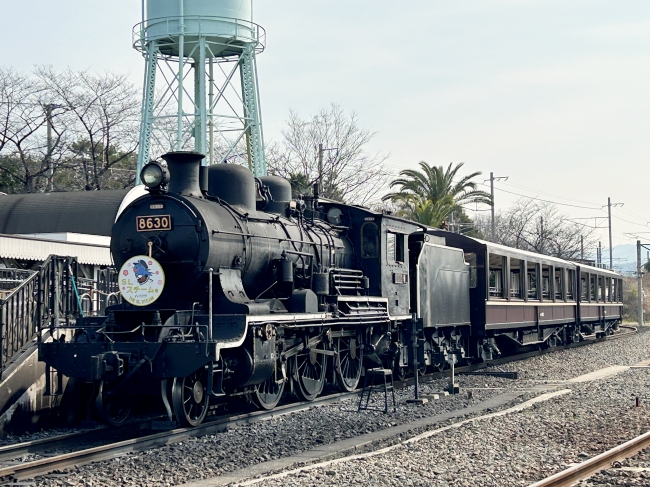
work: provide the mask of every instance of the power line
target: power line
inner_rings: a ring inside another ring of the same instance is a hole
[[[531,191],[532,191],[538,194],[542,194],[559,198],[564,200],[578,202],[596,206],[598,205],[596,203],[590,202],[583,200],[572,198],[548,192],[542,191],[515,183],[509,182],[504,182],[504,184],[517,187]]]
[[[576,205],[554,201],[526,195],[505,190],[501,188],[494,188],[503,192],[530,199],[559,205],[585,209],[589,209],[594,210],[603,211],[601,207],[591,207]],[[489,186],[484,183],[481,183],[483,186]]]
[[[619,210],[631,216],[642,219],[642,220],[646,219],[646,218],[626,210],[622,209]]]
[[[613,217],[619,220],[635,225],[645,227],[647,227],[647,224],[641,224],[629,221],[617,216],[613,215]]]

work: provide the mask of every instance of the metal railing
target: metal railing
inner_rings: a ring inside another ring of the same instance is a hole
[[[41,330],[48,325],[53,329],[63,320],[67,323],[78,315],[79,309],[78,295],[75,291],[75,281],[78,269],[76,257],[61,257],[52,255],[35,271],[15,269],[0,269],[0,288],[3,293],[0,299],[0,377],[7,366],[27,344],[34,340]]]
[[[0,376],[8,363],[34,336],[38,327],[38,307],[36,297],[38,290],[39,272],[32,271],[30,275],[0,300]]]
[[[108,268],[97,271],[97,279],[79,278],[77,283],[81,306],[84,316],[93,316],[106,315],[106,307],[121,303],[121,294],[119,293],[118,276],[117,270],[113,267]]]
[[[242,19],[214,16],[203,16],[188,15],[181,17],[165,17],[150,19],[135,25],[132,32],[132,43],[134,48],[141,52],[147,52],[147,44],[154,40],[175,44],[180,35],[186,36],[190,39],[200,37],[208,37],[208,42],[233,47],[244,44],[253,44],[256,53],[262,52],[266,44],[266,32],[263,27],[253,22]],[[221,42],[215,42],[220,38]]]

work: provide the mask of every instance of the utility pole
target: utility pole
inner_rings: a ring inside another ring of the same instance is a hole
[[[641,262],[641,244],[640,240],[637,240],[637,269],[638,291],[638,318],[639,326],[643,326],[643,299],[642,278],[643,276]]]
[[[323,180],[322,182],[323,170],[323,147],[322,143],[319,143],[318,150],[318,179],[322,189],[324,189]]]
[[[325,188],[325,183],[323,179],[323,157],[325,151],[338,151],[338,147],[332,148],[323,148],[323,144],[319,142],[318,149],[318,181],[320,185],[322,195],[324,193],[326,197],[330,197],[330,195],[327,191],[331,188]]]
[[[52,153],[53,149],[52,130],[52,111],[53,105],[48,103],[45,107],[46,112],[47,134],[47,152],[46,156],[47,172],[47,183],[46,192],[52,192],[53,188],[53,172]]]
[[[610,264],[609,269],[611,270],[613,266],[612,244],[612,236],[611,215],[611,199],[612,198],[608,197],[608,210],[609,232],[609,250]]]
[[[597,267],[600,267],[602,263],[602,248],[601,241],[599,241],[597,251]]]
[[[622,207],[625,203],[616,203],[612,204],[610,196],[608,198],[608,211],[609,233],[609,248],[610,264],[609,269],[613,269],[612,238],[612,230],[611,209],[613,207]]]
[[[494,195],[494,179],[493,172],[490,172],[490,185],[492,202],[491,209],[491,232],[492,240],[496,239],[495,238],[495,218]]]
[[[580,239],[580,243],[581,261],[585,260],[584,259],[584,246],[583,237],[582,233]]]
[[[491,235],[492,241],[495,241],[495,215],[494,194],[494,181],[504,180],[504,181],[508,179],[508,176],[502,177],[494,177],[493,172],[490,172],[490,177],[489,182],[490,180],[491,197],[492,201],[491,212]]]
[[[544,221],[543,217],[540,217],[540,254],[543,254],[544,246]]]
[[[47,183],[46,192],[53,192],[53,169],[52,154],[54,147],[52,132],[53,132],[52,113],[55,108],[65,108],[64,106],[50,103],[45,105],[44,104],[46,118],[47,136],[47,151],[46,155],[47,173]]]

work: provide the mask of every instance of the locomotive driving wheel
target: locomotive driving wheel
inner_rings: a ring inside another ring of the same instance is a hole
[[[202,367],[188,376],[174,378],[172,389],[172,397],[173,411],[177,421],[183,426],[196,426],[203,422],[208,412],[209,400],[209,392],[206,387],[207,381],[206,369]]]
[[[260,409],[267,410],[273,409],[278,403],[282,397],[285,386],[285,379],[277,380],[274,372],[267,380],[256,386],[252,394],[252,400]]]
[[[322,342],[310,349],[303,350],[294,357],[293,370],[293,379],[295,383],[295,392],[301,400],[308,401],[312,401],[322,392],[325,382],[327,364],[326,355],[316,350],[323,350],[324,345]]]
[[[357,388],[361,375],[363,359],[363,346],[359,337],[339,337],[336,342],[337,354],[335,360],[336,378],[338,386],[342,391],[351,392]]]
[[[131,404],[123,395],[117,394],[113,395],[112,392],[118,384],[116,382],[108,381],[100,381],[97,395],[95,399],[95,408],[100,419],[111,426],[117,427],[122,425],[126,422],[130,415],[131,409]]]

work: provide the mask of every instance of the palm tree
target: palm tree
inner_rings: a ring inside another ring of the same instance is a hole
[[[399,187],[399,191],[386,195],[382,200],[390,200],[400,208],[399,213],[403,216],[427,225],[438,227],[454,211],[461,210],[466,204],[477,203],[492,205],[491,194],[477,189],[477,183],[471,180],[482,173],[474,172],[455,181],[458,172],[465,163],[459,163],[454,166],[451,162],[446,170],[441,166],[432,166],[422,160],[420,164],[421,171],[408,169],[400,172],[399,177],[391,182],[391,188]]]
[[[440,226],[455,209],[453,199],[450,195],[446,195],[443,199],[434,204],[431,200],[412,194],[405,194],[395,198],[394,202],[397,203],[398,209],[397,214],[417,222],[430,226]]]

